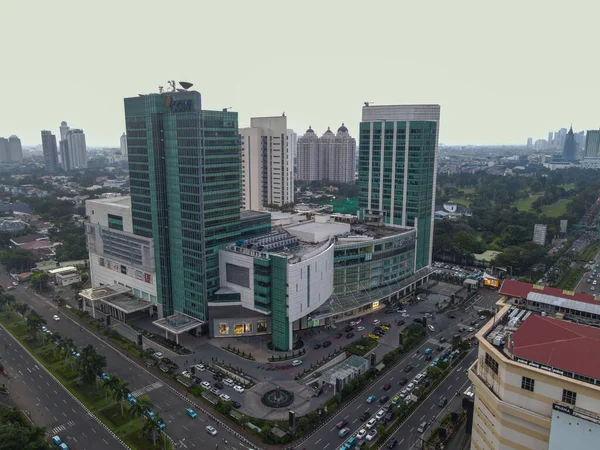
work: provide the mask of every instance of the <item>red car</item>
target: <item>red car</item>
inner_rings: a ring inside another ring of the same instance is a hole
[[[465,328],[461,327],[457,330],[460,332],[464,332],[465,330]]]
[[[391,389],[391,384],[387,383],[389,384],[385,384],[383,387],[383,390],[388,391]]]
[[[455,319],[453,318],[457,317],[453,314],[450,313],[446,316],[449,318]]]
[[[342,337],[343,335],[343,333],[339,332],[335,335],[336,340],[337,339],[338,339]]]

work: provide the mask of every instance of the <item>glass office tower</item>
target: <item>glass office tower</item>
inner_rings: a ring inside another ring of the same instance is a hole
[[[155,251],[157,295],[164,316],[180,312],[200,320],[207,320],[207,303],[219,286],[218,263],[218,250],[226,244],[236,241],[240,233],[240,187],[241,156],[237,112],[202,110],[201,94],[192,90],[143,95],[124,99],[130,178],[133,229],[135,234],[153,238]]]
[[[389,106],[363,106],[360,128],[358,177],[359,197],[359,214],[361,219],[374,223],[415,227],[417,231],[417,242],[415,264],[416,271],[430,264],[432,250],[440,110],[439,105],[391,105]]]

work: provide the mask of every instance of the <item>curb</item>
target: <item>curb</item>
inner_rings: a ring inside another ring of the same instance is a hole
[[[111,430],[96,416],[72,393],[45,367],[45,365],[40,362],[12,333],[9,329],[5,327],[5,328],[8,333],[17,344],[35,361],[42,367],[47,374],[50,375],[53,380],[58,383],[65,392],[88,413],[89,416],[96,420],[96,422],[108,431],[108,433],[120,443],[125,449],[131,450],[131,448],[127,445]]]

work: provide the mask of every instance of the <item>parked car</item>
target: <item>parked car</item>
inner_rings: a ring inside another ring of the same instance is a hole
[[[447,317],[453,319],[457,317],[453,314],[451,313],[450,313],[447,315]]]
[[[385,314],[394,314],[396,311],[392,309],[387,309],[386,311],[385,309]]]
[[[221,382],[216,382],[215,384],[214,382],[214,387],[219,388],[217,389],[222,389],[224,388],[224,384]]]
[[[236,392],[241,393],[242,393],[246,390],[241,386],[239,385],[235,385],[233,388]]]
[[[356,435],[357,439],[361,439],[365,437],[367,433],[367,430],[363,428],[360,428]]]
[[[342,337],[343,335],[343,333],[342,332],[338,332],[335,336],[336,339],[338,339]]]
[[[182,375],[187,378],[191,378],[192,374],[188,371],[182,371],[181,374]]]
[[[226,394],[220,394],[219,398],[224,402],[227,402],[231,400],[230,396],[229,396]]]
[[[58,315],[54,315],[53,318],[54,321],[60,321],[60,317]]]
[[[381,321],[379,319],[375,319],[374,321],[373,319],[373,325],[379,325]]]
[[[365,327],[363,326],[358,326],[357,329],[358,332],[361,332],[365,330]]]
[[[399,381],[399,385],[404,385],[408,383],[408,379],[406,377],[402,377]]]
[[[220,390],[215,387],[214,387],[210,390],[214,395],[219,396],[220,394]]]
[[[323,342],[322,346],[324,347],[322,348],[326,348],[329,347],[332,343],[332,342],[328,340],[324,342]]]
[[[365,421],[371,416],[371,413],[369,411],[365,411],[360,417],[360,420],[364,422]]]
[[[211,386],[210,382],[206,381],[202,381],[204,382],[201,382],[201,386],[206,389],[210,389],[211,387]]]
[[[397,439],[393,438],[387,442],[387,448],[390,449],[395,448],[398,444],[398,443]]]
[[[321,346],[321,344],[319,343],[315,343],[313,347],[315,349],[319,349]]]
[[[430,330],[428,331],[435,332],[435,328],[431,325],[429,325],[426,327]]]
[[[406,322],[403,320],[398,320],[397,323],[398,326],[401,326],[405,324]]]
[[[205,366],[204,366],[200,364],[197,364],[194,366],[195,370],[201,371],[205,371]]]
[[[384,396],[380,398],[379,402],[380,404],[384,404],[389,400],[389,396]]]
[[[296,367],[297,366],[301,365],[302,364],[302,360],[296,360],[292,361],[292,366]]]
[[[231,400],[231,404],[235,409],[236,407],[236,409],[241,407],[241,404],[238,402],[234,400],[232,402]]]
[[[347,326],[344,330],[345,332],[349,332],[353,331],[354,327],[349,325],[350,326]]]
[[[377,430],[375,429],[371,429],[367,435],[366,438],[367,441],[371,441],[375,438],[377,434]]]

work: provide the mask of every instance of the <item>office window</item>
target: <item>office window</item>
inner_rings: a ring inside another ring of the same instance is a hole
[[[485,358],[485,364],[496,374],[498,374],[498,362],[493,359],[490,355],[486,353]]]
[[[228,282],[232,283],[248,288],[250,287],[250,282],[249,269],[244,267],[239,266],[228,263],[226,263],[226,278]]]
[[[562,400],[565,403],[572,404],[570,405],[575,405],[576,403],[577,393],[569,390],[563,389]]]
[[[527,377],[522,377],[522,379],[521,388],[532,392],[534,391],[535,380]]]

